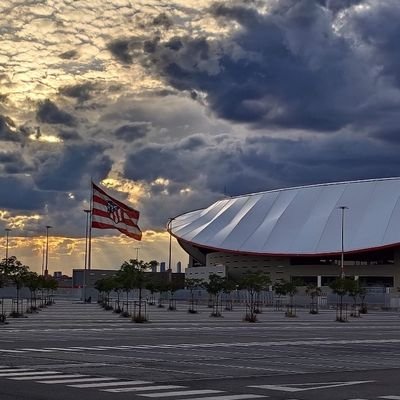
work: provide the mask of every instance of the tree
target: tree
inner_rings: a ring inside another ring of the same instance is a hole
[[[191,278],[185,278],[185,287],[190,293],[190,305],[188,311],[190,313],[197,313],[197,311],[194,306],[194,294],[195,290],[196,290],[202,286],[202,281],[201,279]]]
[[[213,273],[209,275],[209,281],[203,281],[202,285],[207,291],[212,298],[213,303],[212,306],[213,310],[210,316],[217,317],[221,316],[220,305],[220,295],[224,288],[225,284],[225,278]]]
[[[311,300],[310,309],[310,313],[313,314],[318,314],[319,310],[318,309],[318,298],[321,294],[322,292],[321,288],[314,284],[309,284],[306,288],[305,293],[310,296]]]
[[[175,292],[179,289],[179,285],[175,282],[173,281],[166,283],[166,287],[169,294],[169,305],[168,310],[173,311],[177,310],[176,309],[176,302],[174,298]]]
[[[346,322],[347,320],[343,313],[343,299],[346,294],[347,294],[348,290],[348,286],[347,282],[348,280],[344,278],[337,278],[337,279],[333,281],[330,285],[332,292],[339,296],[339,301],[336,319],[336,321],[341,322]]]
[[[114,287],[114,277],[106,277],[100,279],[96,281],[95,286],[95,287],[99,292],[102,296],[102,305],[105,310],[110,310],[113,308],[109,303],[110,293],[113,291]]]
[[[257,297],[261,291],[266,289],[270,285],[271,281],[268,275],[260,272],[255,273],[248,273],[243,275],[239,282],[239,288],[247,290],[248,294],[248,312],[246,313],[245,320],[251,322],[257,322],[257,302],[256,304]]]
[[[30,291],[30,305],[29,312],[32,312],[37,310],[36,297],[36,293],[39,288],[41,285],[41,281],[40,277],[37,273],[30,271],[28,271],[25,277],[25,285]]]
[[[355,317],[359,317],[359,313],[360,311],[357,306],[357,300],[359,296],[361,301],[361,299],[362,293],[366,290],[363,288],[361,288],[358,280],[346,280],[347,291],[349,296],[353,299],[353,310],[351,314],[351,316]]]
[[[282,279],[278,281],[273,285],[274,292],[279,296],[283,295],[284,296],[289,295],[290,299],[289,303],[287,306],[287,310],[285,314],[288,317],[292,317],[296,315],[294,311],[293,312],[294,304],[294,297],[298,290],[297,287],[302,284],[302,282],[296,281],[287,281],[283,279]]]
[[[122,285],[127,292],[127,304],[129,291],[134,288],[138,289],[139,294],[138,303],[138,314],[133,316],[133,320],[136,322],[144,322],[147,320],[146,316],[142,312],[142,292],[145,286],[147,279],[146,275],[146,271],[152,267],[152,263],[145,263],[144,261],[135,259],[131,259],[128,261],[126,261],[122,264],[120,272],[121,281]]]
[[[24,286],[24,282],[29,269],[29,267],[21,263],[15,256],[12,256],[7,259],[3,259],[0,263],[0,274],[4,276],[13,283],[16,289],[16,309],[10,315],[14,317],[18,317],[22,316],[22,309],[20,313],[19,305],[19,301],[20,289]]]
[[[226,304],[225,306],[225,310],[231,311],[233,310],[231,294],[237,287],[238,286],[237,284],[231,277],[227,276],[225,280],[225,283],[223,288],[223,292],[225,295],[225,300]]]

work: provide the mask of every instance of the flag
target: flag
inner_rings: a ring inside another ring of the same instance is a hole
[[[138,225],[138,221],[140,213],[136,210],[117,200],[108,195],[107,193],[93,183],[92,184],[93,193],[92,204],[92,228],[105,229],[117,229],[122,233],[137,240],[141,240],[142,233]]]

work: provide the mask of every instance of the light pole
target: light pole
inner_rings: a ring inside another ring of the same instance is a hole
[[[344,267],[344,224],[345,210],[349,209],[348,208],[347,206],[340,206],[337,208],[341,209],[341,272],[340,276],[342,280],[343,279],[345,278]]]
[[[8,265],[8,255],[9,239],[9,232],[12,230],[9,228],[5,228],[6,236],[6,248],[5,252],[6,268]]]
[[[46,227],[46,250],[45,265],[45,269],[44,276],[47,277],[48,275],[48,249],[49,251],[48,244],[48,233],[50,228],[52,228],[52,226],[48,225]]]
[[[89,209],[85,209],[83,210],[86,214],[86,220],[85,241],[85,259],[84,264],[83,285],[83,301],[86,302],[86,277],[88,262],[88,240],[89,226],[89,222],[91,210]]]
[[[139,261],[139,253],[140,247],[137,247],[133,249],[136,250],[136,260]]]
[[[168,272],[168,280],[171,281],[172,279],[171,273],[172,273],[171,265],[172,249],[172,231],[171,233],[172,227],[172,221],[176,218],[170,218],[168,222],[169,241],[169,253]]]

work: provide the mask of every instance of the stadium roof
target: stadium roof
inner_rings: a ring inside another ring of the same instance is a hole
[[[262,192],[224,199],[216,202],[207,208],[190,212],[174,218],[170,225],[170,231],[177,239],[192,245],[220,251],[272,255],[318,255],[337,254],[341,252],[342,205],[349,208],[344,210],[344,252],[356,252],[400,245],[400,178],[386,178],[305,186]]]

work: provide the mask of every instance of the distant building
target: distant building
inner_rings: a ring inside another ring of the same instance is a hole
[[[152,265],[151,270],[152,273],[156,273],[157,271],[157,265]]]
[[[182,265],[180,261],[177,263],[177,273],[182,273]]]
[[[160,271],[161,273],[166,271],[166,263],[164,262],[160,262]]]
[[[98,280],[115,275],[118,270],[95,269],[86,270],[86,286],[93,287]],[[78,288],[83,287],[84,283],[84,269],[73,269],[73,273],[72,282],[74,288]]]

